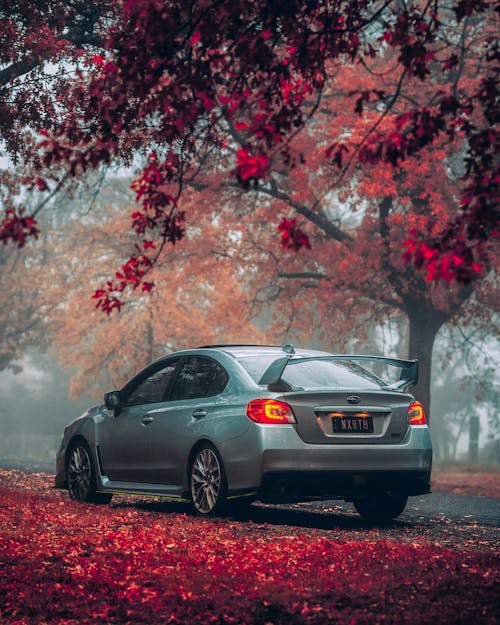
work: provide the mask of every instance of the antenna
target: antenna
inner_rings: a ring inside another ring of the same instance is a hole
[[[288,354],[296,354],[294,346],[291,344],[287,344],[282,347],[282,351],[283,351]]]

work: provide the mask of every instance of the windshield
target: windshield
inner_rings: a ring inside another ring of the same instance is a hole
[[[339,360],[312,359],[294,361],[292,358],[288,363],[281,377],[284,382],[296,389],[316,390],[321,389],[379,389],[385,384],[382,380],[360,365],[348,360],[343,361]],[[238,359],[257,384],[270,365],[276,360],[276,356],[248,356]]]

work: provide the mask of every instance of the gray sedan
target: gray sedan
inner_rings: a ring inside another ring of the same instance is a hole
[[[369,356],[341,355],[318,351],[268,346],[224,345],[204,347],[173,353],[149,365],[120,390],[106,393],[104,405],[93,407],[66,427],[57,456],[55,486],[68,489],[72,499],[84,502],[108,503],[113,493],[149,495],[191,501],[198,514],[214,514],[231,504],[260,500],[272,503],[336,498],[351,501],[365,519],[378,522],[393,519],[403,511],[409,495],[419,495],[430,492],[432,447],[424,409],[407,390],[418,379],[417,361]],[[383,370],[397,370],[397,380],[389,380]]]

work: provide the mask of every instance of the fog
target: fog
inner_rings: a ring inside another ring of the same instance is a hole
[[[99,403],[99,398],[84,398],[72,401],[69,397],[69,391],[71,372],[60,367],[55,359],[49,356],[33,352],[20,363],[23,370],[16,374],[7,369],[0,373],[0,462],[2,466],[21,466],[25,464],[45,471],[54,472],[55,456],[65,425],[93,404]]]

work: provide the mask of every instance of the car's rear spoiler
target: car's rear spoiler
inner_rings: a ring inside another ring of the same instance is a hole
[[[402,390],[410,386],[416,385],[418,381],[418,360],[409,360],[385,357],[362,355],[338,355],[310,357],[297,357],[292,354],[275,360],[264,373],[259,382],[259,385],[264,385],[269,387],[278,385],[285,369],[290,361],[297,362],[301,362],[319,360],[360,361],[369,361],[401,368],[400,380],[395,383],[385,387],[388,390]]]

